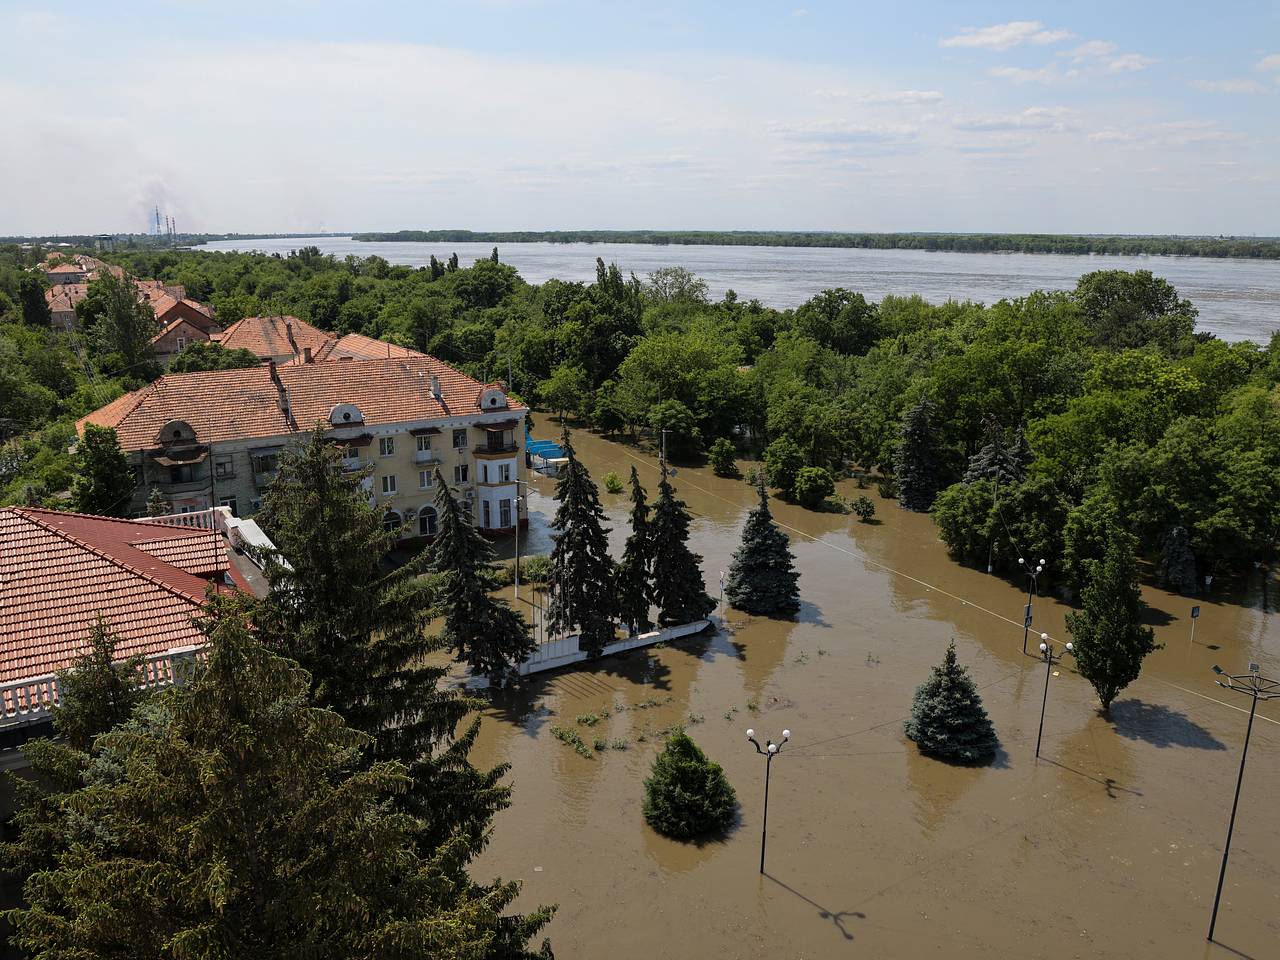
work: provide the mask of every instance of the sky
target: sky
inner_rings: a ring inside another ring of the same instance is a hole
[[[156,204],[185,232],[286,232],[413,229],[740,229],[1280,235],[1280,2],[1082,1],[1071,3],[857,2],[585,3],[568,0],[472,0],[358,3],[131,0],[129,4],[0,2],[0,235],[144,232]]]

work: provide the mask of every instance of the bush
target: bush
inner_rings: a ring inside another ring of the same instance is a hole
[[[934,668],[929,679],[916,690],[910,718],[905,725],[906,736],[917,743],[921,751],[944,760],[966,763],[986,762],[993,758],[999,742],[973,681],[965,668],[958,665],[953,639],[940,666]]]
[[[735,452],[732,442],[725,438],[721,437],[714,442],[709,451],[709,457],[713,472],[717,477],[736,477],[739,473],[735,461]]]
[[[673,735],[655,760],[649,777],[644,781],[645,793],[643,811],[646,821],[658,832],[675,839],[686,840],[728,828],[734,820],[736,808],[736,796],[721,767],[708,759],[687,734],[680,732]]]
[[[764,456],[764,466],[766,479],[769,485],[779,490],[788,498],[793,497],[796,478],[798,473],[804,466],[804,457],[797,445],[787,437],[781,437],[770,444],[766,449]]]
[[[546,585],[550,580],[552,565],[549,557],[544,555],[529,555],[520,558],[520,579],[522,585]],[[515,563],[514,559],[503,564],[507,572],[506,582],[508,585],[514,582],[514,569]]]
[[[835,487],[831,472],[824,467],[804,467],[797,472],[794,488],[795,500],[809,509],[819,509],[829,496],[834,495]]]
[[[869,522],[874,517],[875,511],[875,505],[867,496],[860,496],[853,502],[853,511],[858,517],[861,522],[865,523]]]
[[[884,477],[877,481],[877,490],[882,499],[896,499],[898,495],[898,489],[896,479],[892,477]]]
[[[619,475],[614,471],[609,471],[603,478],[604,485],[607,491],[612,494],[617,494],[623,492],[623,482]]]

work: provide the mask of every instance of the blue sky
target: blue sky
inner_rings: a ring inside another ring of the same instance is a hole
[[[0,234],[140,230],[156,202],[190,230],[289,231],[431,227],[962,230],[1280,234],[1280,3],[686,3],[602,4],[525,0],[438,3],[164,2],[31,4],[0,0],[0,109],[7,147],[0,151]]]

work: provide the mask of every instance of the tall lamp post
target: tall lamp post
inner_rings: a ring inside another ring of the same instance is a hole
[[[1038,593],[1036,578],[1044,569],[1046,561],[1042,557],[1034,567],[1023,558],[1019,557],[1018,562],[1026,571],[1028,578],[1028,588],[1027,603],[1024,610],[1024,638],[1023,653],[1027,654],[1027,649],[1029,630],[1032,623],[1032,604],[1033,592]]]
[[[768,797],[771,765],[772,759],[778,754],[782,745],[789,741],[790,731],[783,729],[781,743],[775,743],[771,740],[766,740],[766,746],[762,748],[757,740],[753,728],[746,731],[747,738],[754,746],[758,754],[764,755],[766,759],[766,771],[761,846],[760,873],[764,874],[767,827]]]
[[[1075,652],[1073,643],[1067,641],[1061,654],[1054,655],[1054,647],[1047,634],[1042,633],[1039,649],[1046,665],[1044,692],[1035,756],[1039,760],[1041,746],[1045,713],[1047,705],[1047,696],[1052,668],[1054,664],[1059,663],[1066,654]]]
[[[1216,682],[1223,688],[1251,695],[1251,706],[1228,829],[1207,939],[1213,941],[1215,929],[1228,861],[1230,848],[1252,728],[1258,702],[1280,698],[1280,682],[1262,677],[1258,663],[1249,663],[1249,674],[1236,676],[1227,674],[1217,665],[1212,666],[1213,671],[1219,678]]]

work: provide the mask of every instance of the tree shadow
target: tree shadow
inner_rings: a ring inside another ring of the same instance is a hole
[[[1210,750],[1226,750],[1225,745],[1204,728],[1190,719],[1186,714],[1161,704],[1150,704],[1138,699],[1126,699],[1112,704],[1108,720],[1118,734],[1128,739],[1144,741],[1158,747],[1187,747]]]
[[[805,902],[816,908],[821,919],[830,920],[835,927],[846,941],[852,941],[854,936],[845,925],[848,919],[866,919],[866,914],[860,911],[833,911],[824,906],[765,871],[764,877]]]
[[[1103,786],[1109,798],[1118,799],[1121,793],[1139,797],[1145,795],[1139,790],[1122,786],[1112,777],[1099,777],[1085,772],[1048,757],[1041,756],[1039,759],[1058,768]]]
[[[512,688],[498,689],[491,688],[488,692],[488,712],[494,719],[520,729],[527,736],[535,738],[548,720],[554,716],[554,712],[542,703],[546,683],[539,682],[535,685],[527,684]]]
[[[1166,626],[1172,623],[1178,618],[1168,612],[1153,606],[1147,606],[1143,613],[1141,620],[1142,624],[1153,627],[1158,626]]]

